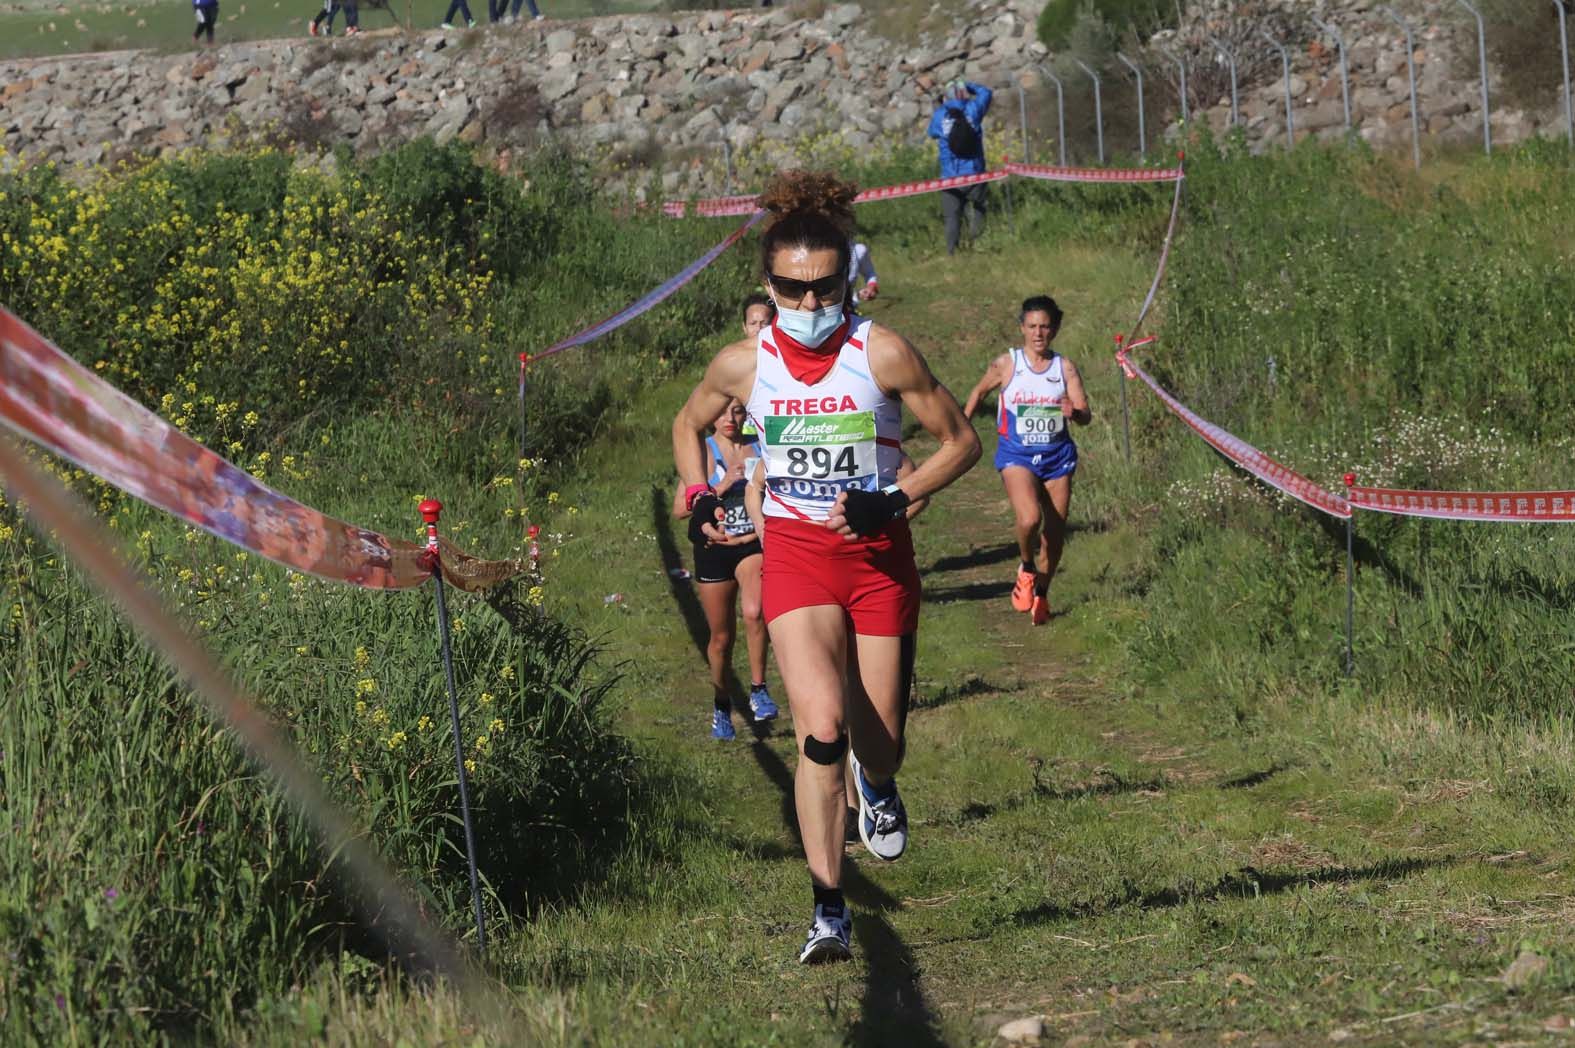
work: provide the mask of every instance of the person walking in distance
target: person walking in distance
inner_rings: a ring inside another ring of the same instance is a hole
[[[321,35],[332,36],[332,23],[341,10],[339,0],[323,0],[322,6],[309,23],[309,34],[315,37]]]
[[[848,276],[849,288],[848,293],[854,306],[874,300],[878,297],[879,289],[878,278],[867,243],[855,241],[850,246],[851,258]],[[864,282],[860,288],[858,283],[861,278]]]
[[[466,28],[474,28],[477,24],[471,13],[466,0],[452,0],[440,27],[445,30],[455,29],[454,18],[456,14],[464,16]]]
[[[721,350],[673,422],[674,454],[696,537],[721,538],[725,508],[706,478],[703,432],[733,397],[743,402],[758,431],[765,468],[764,613],[793,716],[799,752],[793,788],[813,893],[813,918],[799,961],[806,963],[851,957],[851,918],[841,890],[844,821],[842,762],[849,749],[860,802],[860,837],[871,854],[888,861],[901,857],[908,842],[908,819],[894,779],[902,759],[921,594],[911,535],[903,513],[912,502],[950,485],[978,460],[979,441],[955,400],[935,379],[922,355],[897,332],[848,313],[846,301],[854,187],[825,172],[790,171],[779,174],[758,200],[770,217],[761,241],[762,272],[778,313],[769,328]],[[903,408],[937,439],[938,447],[915,472],[898,482]]]
[[[986,169],[983,122],[994,94],[987,86],[958,79],[949,83],[932,116],[928,129],[928,136],[937,140],[941,178],[946,178],[983,173]],[[969,225],[970,239],[976,241],[982,232],[988,203],[988,184],[950,188],[942,191],[941,198],[948,254],[954,254],[959,244],[963,211],[970,208]]]
[[[217,20],[219,8],[218,0],[193,0],[194,11],[196,26],[193,35],[194,42],[201,42],[203,35],[206,34],[206,43],[211,46],[214,42],[214,31]]]
[[[969,395],[963,411],[971,419],[985,394],[1000,388],[997,411],[998,446],[994,459],[1014,513],[1020,563],[1011,598],[1013,609],[1029,613],[1034,626],[1049,622],[1048,588],[1060,562],[1065,542],[1073,478],[1079,458],[1068,427],[1071,422],[1087,426],[1092,416],[1076,365],[1051,348],[1063,320],[1063,312],[1051,297],[1041,294],[1024,300],[1019,315],[1023,344],[995,358]]]

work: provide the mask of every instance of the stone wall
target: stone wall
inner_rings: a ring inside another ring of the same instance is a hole
[[[1043,63],[1056,61],[1033,36],[1034,0],[975,1],[945,8],[953,17],[951,32],[910,45],[893,44],[857,3],[833,3],[807,18],[781,8],[558,21],[455,32],[373,32],[354,39],[298,39],[227,45],[177,56],[132,52],[0,63],[0,122],[8,164],[41,160],[91,164],[127,155],[262,138],[309,147],[346,144],[363,153],[423,134],[478,142],[502,158],[554,136],[642,172],[663,160],[667,191],[719,191],[719,166],[672,163],[697,156],[718,157],[724,140],[735,150],[791,142],[834,129],[854,148],[880,140],[921,140],[939,86],[957,75],[1002,88],[1040,85]],[[1291,47],[1297,132],[1337,137],[1344,121],[1333,47],[1319,38],[1302,0],[1258,0],[1250,6],[1217,0],[1192,5],[1193,19],[1154,43],[1188,55],[1196,84],[1217,59],[1204,37],[1228,26],[1255,52],[1253,78],[1241,90],[1242,119],[1250,141],[1259,146],[1284,140],[1284,103],[1277,61],[1250,35],[1244,9],[1267,23]],[[1404,36],[1366,0],[1325,0],[1317,9],[1344,31],[1349,47],[1353,116],[1362,136],[1383,146],[1410,144]],[[1399,0],[1417,30],[1416,61],[1425,131],[1442,139],[1480,140],[1480,102],[1471,72],[1476,39],[1450,0]],[[1503,107],[1494,114],[1495,141],[1506,143],[1563,126],[1558,100],[1530,113]],[[1202,118],[1221,129],[1229,122],[1229,99],[1199,98]],[[1150,77],[1172,76],[1156,53],[1149,52]],[[1550,61],[1558,62],[1556,33],[1550,33]],[[1150,112],[1151,128],[1175,114]]]

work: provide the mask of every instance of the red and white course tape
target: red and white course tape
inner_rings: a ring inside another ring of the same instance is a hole
[[[855,197],[854,203],[865,203],[914,196],[1002,180],[1014,175],[1042,180],[1089,183],[1132,183],[1181,181],[1185,175],[1181,168],[1169,169],[1132,168],[1127,169],[1078,168],[1016,163],[1008,161],[1002,168],[977,174],[921,180],[865,190]],[[708,198],[692,202],[670,201],[663,205],[663,212],[671,217],[682,218],[692,214],[703,217],[721,217],[748,214],[758,206],[758,196],[751,195]]]
[[[1469,492],[1389,489],[1355,485],[1348,474],[1350,502],[1355,508],[1399,515],[1474,521],[1536,523],[1575,523],[1575,491]]]
[[[1134,168],[1117,169],[1062,167],[1007,161],[1003,168],[1009,174],[1042,180],[1085,183],[1128,183],[1181,181],[1185,177],[1182,168],[1168,169]]]
[[[1117,356],[1118,362],[1129,377],[1143,381],[1167,407],[1208,443],[1229,459],[1270,486],[1322,512],[1339,519],[1348,519],[1352,514],[1352,502],[1324,489],[1242,440],[1194,413],[1162,387],[1123,352]]]

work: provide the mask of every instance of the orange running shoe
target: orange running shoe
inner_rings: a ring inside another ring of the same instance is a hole
[[[1034,595],[1031,609],[1032,623],[1035,627],[1050,622],[1051,614],[1046,596]]]
[[[1023,571],[1020,566],[1011,596],[1011,603],[1014,610],[1021,612],[1027,612],[1031,609],[1034,595],[1033,590],[1036,579],[1034,573]]]

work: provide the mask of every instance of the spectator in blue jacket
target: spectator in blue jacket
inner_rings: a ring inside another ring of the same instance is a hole
[[[993,93],[987,86],[958,79],[949,83],[932,116],[928,130],[928,136],[937,140],[941,178],[982,173],[987,169],[983,145],[984,134],[982,122],[989,108]],[[980,184],[941,191],[948,254],[954,254],[959,242],[962,213],[971,205],[970,238],[976,240],[982,231],[988,203],[988,184]]]

